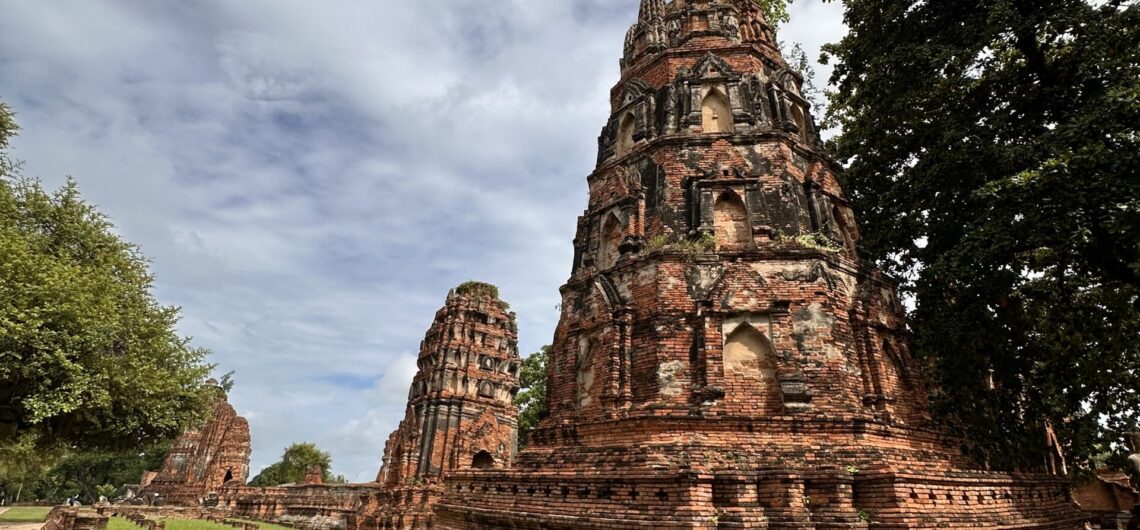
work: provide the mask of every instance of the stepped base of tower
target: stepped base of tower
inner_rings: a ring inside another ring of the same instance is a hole
[[[430,485],[409,486],[391,489],[378,490],[360,497],[356,513],[348,516],[347,523],[347,530],[408,530],[432,528],[433,506],[442,497],[443,489],[437,485]]]
[[[433,529],[468,530],[499,528],[532,529],[797,529],[900,528],[1079,529],[1087,519],[1071,501],[1067,479],[1057,476],[966,471],[950,440],[933,432],[864,421],[784,417],[763,420],[707,419],[622,420],[620,426],[606,422],[538,433],[540,439],[558,439],[558,445],[527,448],[513,470],[461,471],[448,476],[444,497],[436,505]],[[588,445],[563,445],[574,438]],[[627,443],[633,436],[642,441],[636,444]]]

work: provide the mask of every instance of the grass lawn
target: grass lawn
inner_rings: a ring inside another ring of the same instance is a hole
[[[261,530],[294,530],[294,529],[287,527],[270,523],[263,522],[249,519],[237,519],[241,521],[253,523],[259,525]]]
[[[12,507],[7,511],[0,515],[0,525],[24,524],[45,522],[52,507]]]
[[[232,527],[203,520],[175,519],[164,519],[166,526],[166,530],[234,530]],[[124,518],[116,517],[112,517],[108,525],[107,530],[140,530],[140,528]],[[245,521],[258,524],[262,530],[294,530],[282,526],[250,520]]]

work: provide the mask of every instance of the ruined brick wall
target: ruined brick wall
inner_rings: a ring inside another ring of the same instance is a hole
[[[270,487],[253,487],[232,483],[223,488],[219,496],[218,509],[233,516],[277,523],[293,527],[317,530],[340,530],[345,528],[348,518],[358,510],[360,498],[377,490],[377,484],[332,484],[308,483]]]
[[[245,482],[248,477],[251,448],[248,421],[238,415],[219,387],[219,397],[208,422],[200,429],[187,432],[176,440],[157,475],[140,491],[140,496],[160,495],[166,504],[190,506],[196,506],[208,494],[217,492],[228,481]]]
[[[382,489],[362,497],[358,517],[349,521],[352,528],[375,529],[422,528],[431,515],[431,508],[442,490],[439,485],[447,474],[458,469],[500,469],[509,467],[517,448],[517,410],[512,401],[518,390],[520,363],[515,316],[497,296],[497,289],[487,284],[467,283],[451,291],[443,308],[439,310],[422,343],[418,360],[419,369],[412,383],[405,418],[388,439],[377,481]]]
[[[638,20],[628,33],[620,80],[611,93],[612,114],[599,135],[598,167],[587,179],[589,198],[576,233],[571,278],[562,288],[562,312],[548,361],[547,412],[511,470],[457,470],[447,479],[445,497],[435,506],[437,528],[474,530],[484,528],[868,528],[871,521],[888,528],[1079,528],[1082,517],[1068,498],[1068,484],[1057,477],[973,472],[956,439],[931,426],[926,392],[906,343],[903,311],[894,282],[858,257],[859,229],[838,177],[838,165],[824,155],[809,105],[800,92],[802,78],[782,59],[773,33],[751,0],[643,0]]]

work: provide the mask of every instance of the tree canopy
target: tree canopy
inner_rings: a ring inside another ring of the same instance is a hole
[[[294,484],[303,482],[309,468],[313,466],[320,466],[323,472],[322,480],[326,483],[344,483],[346,479],[342,476],[334,476],[331,472],[331,454],[319,449],[314,443],[295,443],[284,450],[281,460],[264,468],[261,472],[250,481],[250,486],[275,486],[285,484]]]
[[[965,435],[975,456],[1003,468],[1038,466],[1044,453],[1041,421],[1052,421],[1072,458],[1081,461],[1122,441],[1124,432],[1136,428],[1140,404],[1140,182],[1140,10],[1134,1],[998,0],[983,2],[927,2],[919,0],[846,0],[845,18],[850,34],[824,50],[837,60],[829,112],[843,132],[830,147],[847,166],[846,186],[863,225],[865,253],[900,278],[915,301],[912,319],[915,353],[930,365],[937,415]]]
[[[546,365],[550,347],[548,344],[522,361],[519,380],[520,390],[515,396],[514,403],[519,409],[518,424],[518,445],[520,450],[527,445],[527,437],[530,431],[534,428],[545,413],[546,399]]]
[[[764,14],[766,21],[774,28],[778,27],[789,20],[788,6],[792,3],[792,0],[753,0],[761,9]]]
[[[205,361],[207,353],[176,333],[179,308],[161,305],[152,295],[153,279],[142,251],[114,233],[111,222],[82,198],[74,179],[55,192],[45,191],[38,180],[23,177],[6,150],[17,129],[11,110],[0,103],[0,448],[15,451],[30,444],[39,448],[51,444],[73,449],[132,447],[171,438],[205,417],[213,393],[204,383],[211,368]]]

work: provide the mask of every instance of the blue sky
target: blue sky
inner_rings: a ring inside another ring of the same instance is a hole
[[[231,402],[252,422],[254,472],[276,460],[289,442],[312,441],[333,454],[335,471],[360,482],[375,478],[386,437],[402,416],[419,343],[448,289],[470,278],[495,283],[519,316],[521,350],[526,354],[549,342],[557,319],[558,287],[568,277],[576,219],[586,204],[586,177],[595,163],[597,134],[608,115],[608,90],[617,80],[623,35],[636,16],[637,0],[185,0],[173,3],[125,0],[4,0],[0,5],[0,97],[17,111],[22,131],[11,152],[51,187],[74,175],[86,197],[112,218],[118,230],[152,257],[159,300],[184,308],[180,330],[211,351],[220,372],[237,372]],[[840,4],[798,0],[780,39],[803,43],[811,56],[843,34]]]

